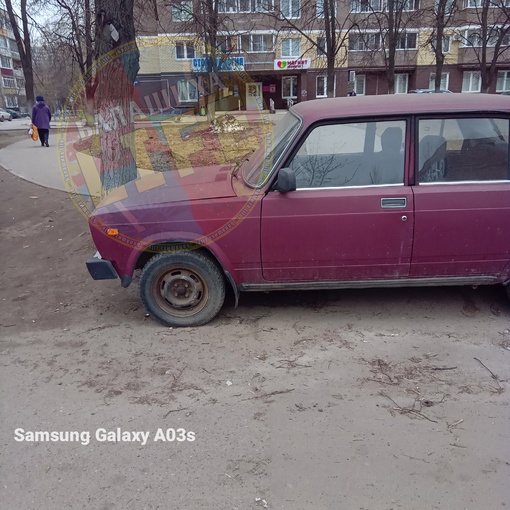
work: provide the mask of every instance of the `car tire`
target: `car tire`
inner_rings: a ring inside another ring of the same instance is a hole
[[[225,297],[225,280],[221,270],[215,262],[208,256],[197,251],[176,251],[168,253],[162,253],[150,259],[142,271],[139,287],[140,299],[150,315],[166,326],[177,327],[199,326],[207,323],[215,317],[223,305]]]

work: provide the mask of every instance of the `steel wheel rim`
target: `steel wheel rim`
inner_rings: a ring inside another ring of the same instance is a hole
[[[182,317],[189,317],[198,313],[205,307],[208,300],[209,292],[208,286],[204,279],[196,272],[189,268],[180,266],[173,266],[175,267],[166,268],[155,277],[152,287],[153,294],[157,303],[162,310],[172,315]]]

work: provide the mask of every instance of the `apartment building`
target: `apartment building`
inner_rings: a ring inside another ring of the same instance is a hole
[[[215,85],[220,88],[219,109],[256,109],[261,96],[266,107],[285,108],[289,103],[327,97],[328,81],[333,79],[334,96],[345,96],[352,91],[359,95],[387,94],[389,90],[388,69],[393,68],[395,94],[406,93],[413,89],[433,88],[436,70],[435,43],[438,25],[443,22],[442,52],[444,59],[440,87],[455,92],[476,93],[482,90],[482,68],[489,69],[494,77],[488,91],[494,93],[510,91],[510,0],[447,0],[443,18],[438,19],[439,0],[392,0],[344,0],[336,2],[334,73],[327,73],[328,35],[325,31],[324,0],[219,0],[217,13],[203,13],[202,0],[177,0],[173,3],[160,4],[153,10],[145,12],[138,34],[141,45],[141,67],[138,79],[139,92],[149,109],[157,110],[168,103],[175,107],[194,107],[207,89],[208,56],[212,54],[217,77]],[[214,40],[215,48],[207,50],[205,40]],[[210,26],[216,27],[212,39]]]
[[[1,76],[0,87],[0,107],[13,109],[22,112],[27,112],[26,102],[25,81],[20,57],[6,10],[0,9],[0,72]]]

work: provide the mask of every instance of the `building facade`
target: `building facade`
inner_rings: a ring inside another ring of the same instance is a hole
[[[5,10],[0,9],[0,72],[1,76],[0,85],[0,99],[1,107],[15,110],[22,113],[27,111],[26,101],[25,82],[20,56],[7,14]]]
[[[510,0],[420,0],[395,0],[390,4],[383,0],[341,0],[337,1],[334,31],[336,42],[333,49],[334,69],[332,73],[327,71],[329,33],[325,30],[324,0],[219,0],[217,11],[206,13],[200,0],[179,0],[170,4],[158,4],[151,12],[145,11],[139,31],[141,46],[141,67],[137,84],[147,109],[155,111],[169,105],[175,108],[197,107],[201,97],[207,90],[208,71],[215,70],[219,109],[254,109],[258,107],[256,99],[262,96],[265,107],[285,108],[292,103],[328,96],[328,80],[333,80],[333,96],[387,94],[391,91],[389,75],[393,74],[394,94],[407,93],[411,90],[433,88],[436,71],[435,41],[438,27],[443,27],[442,52],[444,59],[440,87],[455,92],[474,93],[482,91],[483,73],[493,76],[487,91],[493,93],[510,91]],[[214,41],[214,47],[207,46],[205,41]],[[443,11],[439,11],[440,2],[445,4]],[[209,26],[215,26],[213,37]],[[214,55],[211,61],[203,57]]]

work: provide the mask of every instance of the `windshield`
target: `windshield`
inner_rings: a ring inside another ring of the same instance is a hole
[[[289,111],[276,125],[272,132],[267,135],[267,138],[261,145],[242,165],[241,174],[245,182],[251,187],[259,187],[265,184],[273,169],[279,161],[288,145],[292,142],[301,125],[301,120]]]

